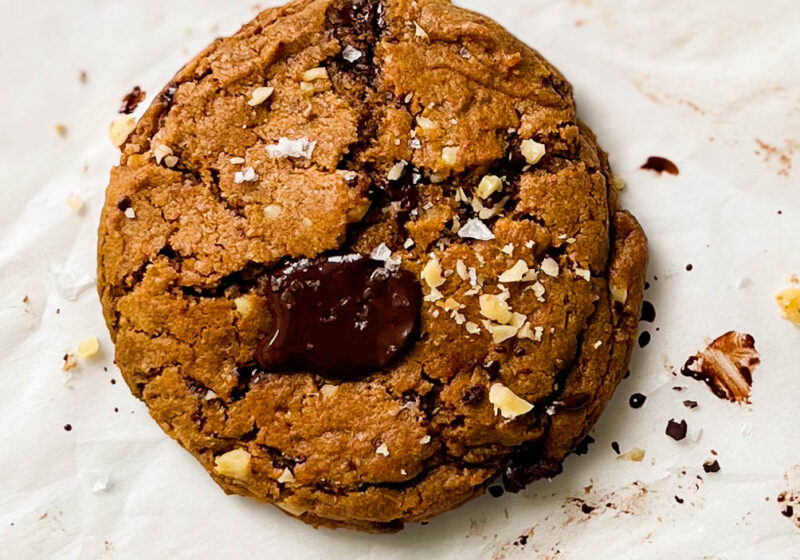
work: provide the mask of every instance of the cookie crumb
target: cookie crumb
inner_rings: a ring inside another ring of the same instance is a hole
[[[61,137],[66,137],[68,131],[66,126],[64,124],[60,123],[55,123],[54,125],[54,129],[57,134]]]
[[[633,448],[625,453],[618,456],[617,459],[620,460],[626,460],[636,462],[642,462],[645,456],[645,451],[639,448]]]
[[[120,106],[118,112],[127,115],[133,113],[141,102],[145,99],[146,92],[137,85],[133,87],[131,91],[126,94],[123,98]]]
[[[66,353],[63,357],[63,361],[62,370],[67,372],[77,367],[77,360],[75,354],[71,353]]]

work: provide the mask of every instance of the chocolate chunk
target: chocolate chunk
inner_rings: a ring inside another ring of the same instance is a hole
[[[675,495],[674,497],[675,501],[679,504],[683,504],[684,503],[684,499],[679,497],[680,496]]]
[[[675,421],[675,419],[670,419],[667,425],[665,433],[670,437],[677,441],[679,441],[685,438],[687,433],[687,424],[685,420],[681,420],[680,422]]]
[[[644,164],[640,167],[641,169],[654,171],[659,175],[665,172],[672,175],[679,175],[679,168],[671,160],[658,156],[650,156]]]
[[[794,511],[793,506],[789,505],[787,505],[781,512],[785,517],[789,518],[793,517],[794,513]]]
[[[698,403],[696,401],[690,400],[684,400],[683,403],[684,406],[691,409],[694,409],[698,407]]]
[[[589,514],[596,509],[596,508],[585,503],[584,502],[581,506],[581,511],[585,514]]]
[[[704,350],[689,358],[685,363],[681,370],[682,375],[704,381],[715,395],[733,402],[748,403],[753,380],[752,375],[753,370],[760,362],[760,356],[755,347],[754,338],[748,334],[729,331],[716,339]]]
[[[642,303],[641,317],[640,321],[650,322],[654,322],[656,315],[655,308],[651,302],[645,300]]]
[[[490,377],[496,377],[499,372],[500,368],[500,364],[497,360],[492,360],[482,365],[483,369],[484,369],[489,373]]]
[[[384,263],[358,255],[320,257],[313,260],[304,259],[277,270],[269,277],[268,304],[271,316],[267,335],[260,343],[257,355],[259,365],[267,371],[278,371],[306,369],[324,376],[347,377],[366,374],[386,366],[406,349],[418,333],[420,324],[421,290],[415,276],[409,271],[387,268]]]
[[[714,473],[719,472],[721,468],[717,460],[710,461],[712,460],[708,460],[703,463],[703,470],[707,473]]]
[[[492,486],[487,489],[492,497],[498,498],[504,495],[504,490],[502,486]]]
[[[131,114],[145,98],[146,92],[137,85],[133,87],[133,89],[123,97],[121,105],[119,109],[119,113],[124,114]]]
[[[638,345],[642,348],[643,348],[648,345],[651,339],[651,334],[647,331],[642,331],[639,336],[638,339]]]
[[[690,262],[690,264],[687,264],[685,268],[687,272],[688,271],[692,271],[693,270],[693,266]]]
[[[645,395],[639,393],[635,393],[630,396],[629,400],[629,404],[632,408],[637,409],[642,407],[647,398]]]
[[[619,443],[615,441],[611,441],[611,446],[615,453],[618,455],[621,453]]]
[[[67,431],[71,431],[72,429],[72,428],[71,424],[68,424],[64,425],[64,430]]]

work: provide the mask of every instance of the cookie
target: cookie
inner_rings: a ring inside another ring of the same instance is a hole
[[[604,408],[627,367],[640,310],[647,250],[645,236],[634,218],[618,208],[617,193],[607,160],[590,130],[578,120],[569,83],[543,58],[492,21],[439,0],[302,0],[264,11],[232,37],[217,40],[176,74],[121,144],[121,163],[112,170],[99,230],[99,293],[123,377],[165,432],[196,457],[224,490],[273,504],[308,524],[387,532],[430,519],[479,495],[497,478],[512,492],[539,478],[556,476],[566,455],[581,442]]]

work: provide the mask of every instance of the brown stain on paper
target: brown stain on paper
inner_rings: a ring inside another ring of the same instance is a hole
[[[681,371],[683,375],[704,381],[715,395],[723,399],[739,403],[749,403],[753,369],[760,363],[760,356],[755,347],[755,340],[751,335],[734,331],[729,331],[716,339],[703,350],[687,360]]]
[[[777,503],[780,508],[780,513],[796,525],[800,530],[800,464],[793,466],[784,476],[785,484],[785,489],[776,498]]]
[[[769,163],[776,162],[779,168],[777,174],[780,176],[788,176],[793,164],[793,156],[795,152],[800,146],[800,142],[793,140],[786,140],[783,149],[767,143],[758,138],[754,138],[755,142],[759,146],[759,150],[756,150],[756,155],[763,156],[764,162]]]

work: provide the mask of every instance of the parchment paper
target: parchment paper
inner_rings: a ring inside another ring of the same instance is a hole
[[[253,15],[252,0],[69,0],[1,0],[0,9],[0,381],[0,558],[116,559],[265,558],[387,559],[578,558],[800,558],[800,532],[775,499],[793,485],[783,477],[800,459],[800,329],[781,318],[773,299],[791,273],[800,273],[800,123],[800,4],[790,0],[582,0],[458,0],[459,4],[495,18],[557,65],[574,85],[579,109],[628,183],[621,200],[642,221],[651,242],[648,298],[658,312],[654,323],[641,323],[653,340],[635,352],[630,371],[595,430],[588,455],[570,457],[558,479],[536,483],[520,494],[481,498],[428,524],[390,536],[313,529],[243,498],[224,496],[195,461],[161,431],[120,379],[94,290],[96,227],[109,169],[119,157],[106,136],[123,94],[138,84],[149,93],[147,103],[176,70],[215,36],[233,32]],[[763,361],[755,370],[751,405],[738,405],[717,399],[703,383],[671,373],[712,338],[732,329],[752,334]],[[89,336],[100,336],[102,353],[66,375],[61,370],[63,354]],[[660,175],[638,168],[651,155],[667,156],[680,167],[680,176]],[[669,418],[686,419],[690,436],[678,443],[663,434]],[[641,463],[617,460],[611,441],[624,452],[638,446],[647,453]],[[76,215],[65,203],[71,192],[86,201],[86,211]],[[637,391],[648,396],[642,409],[629,408],[628,397]],[[719,473],[703,473],[702,463],[714,457],[722,467]],[[694,411],[681,405],[685,398],[700,403]],[[56,122],[67,126],[65,138],[54,131]]]

